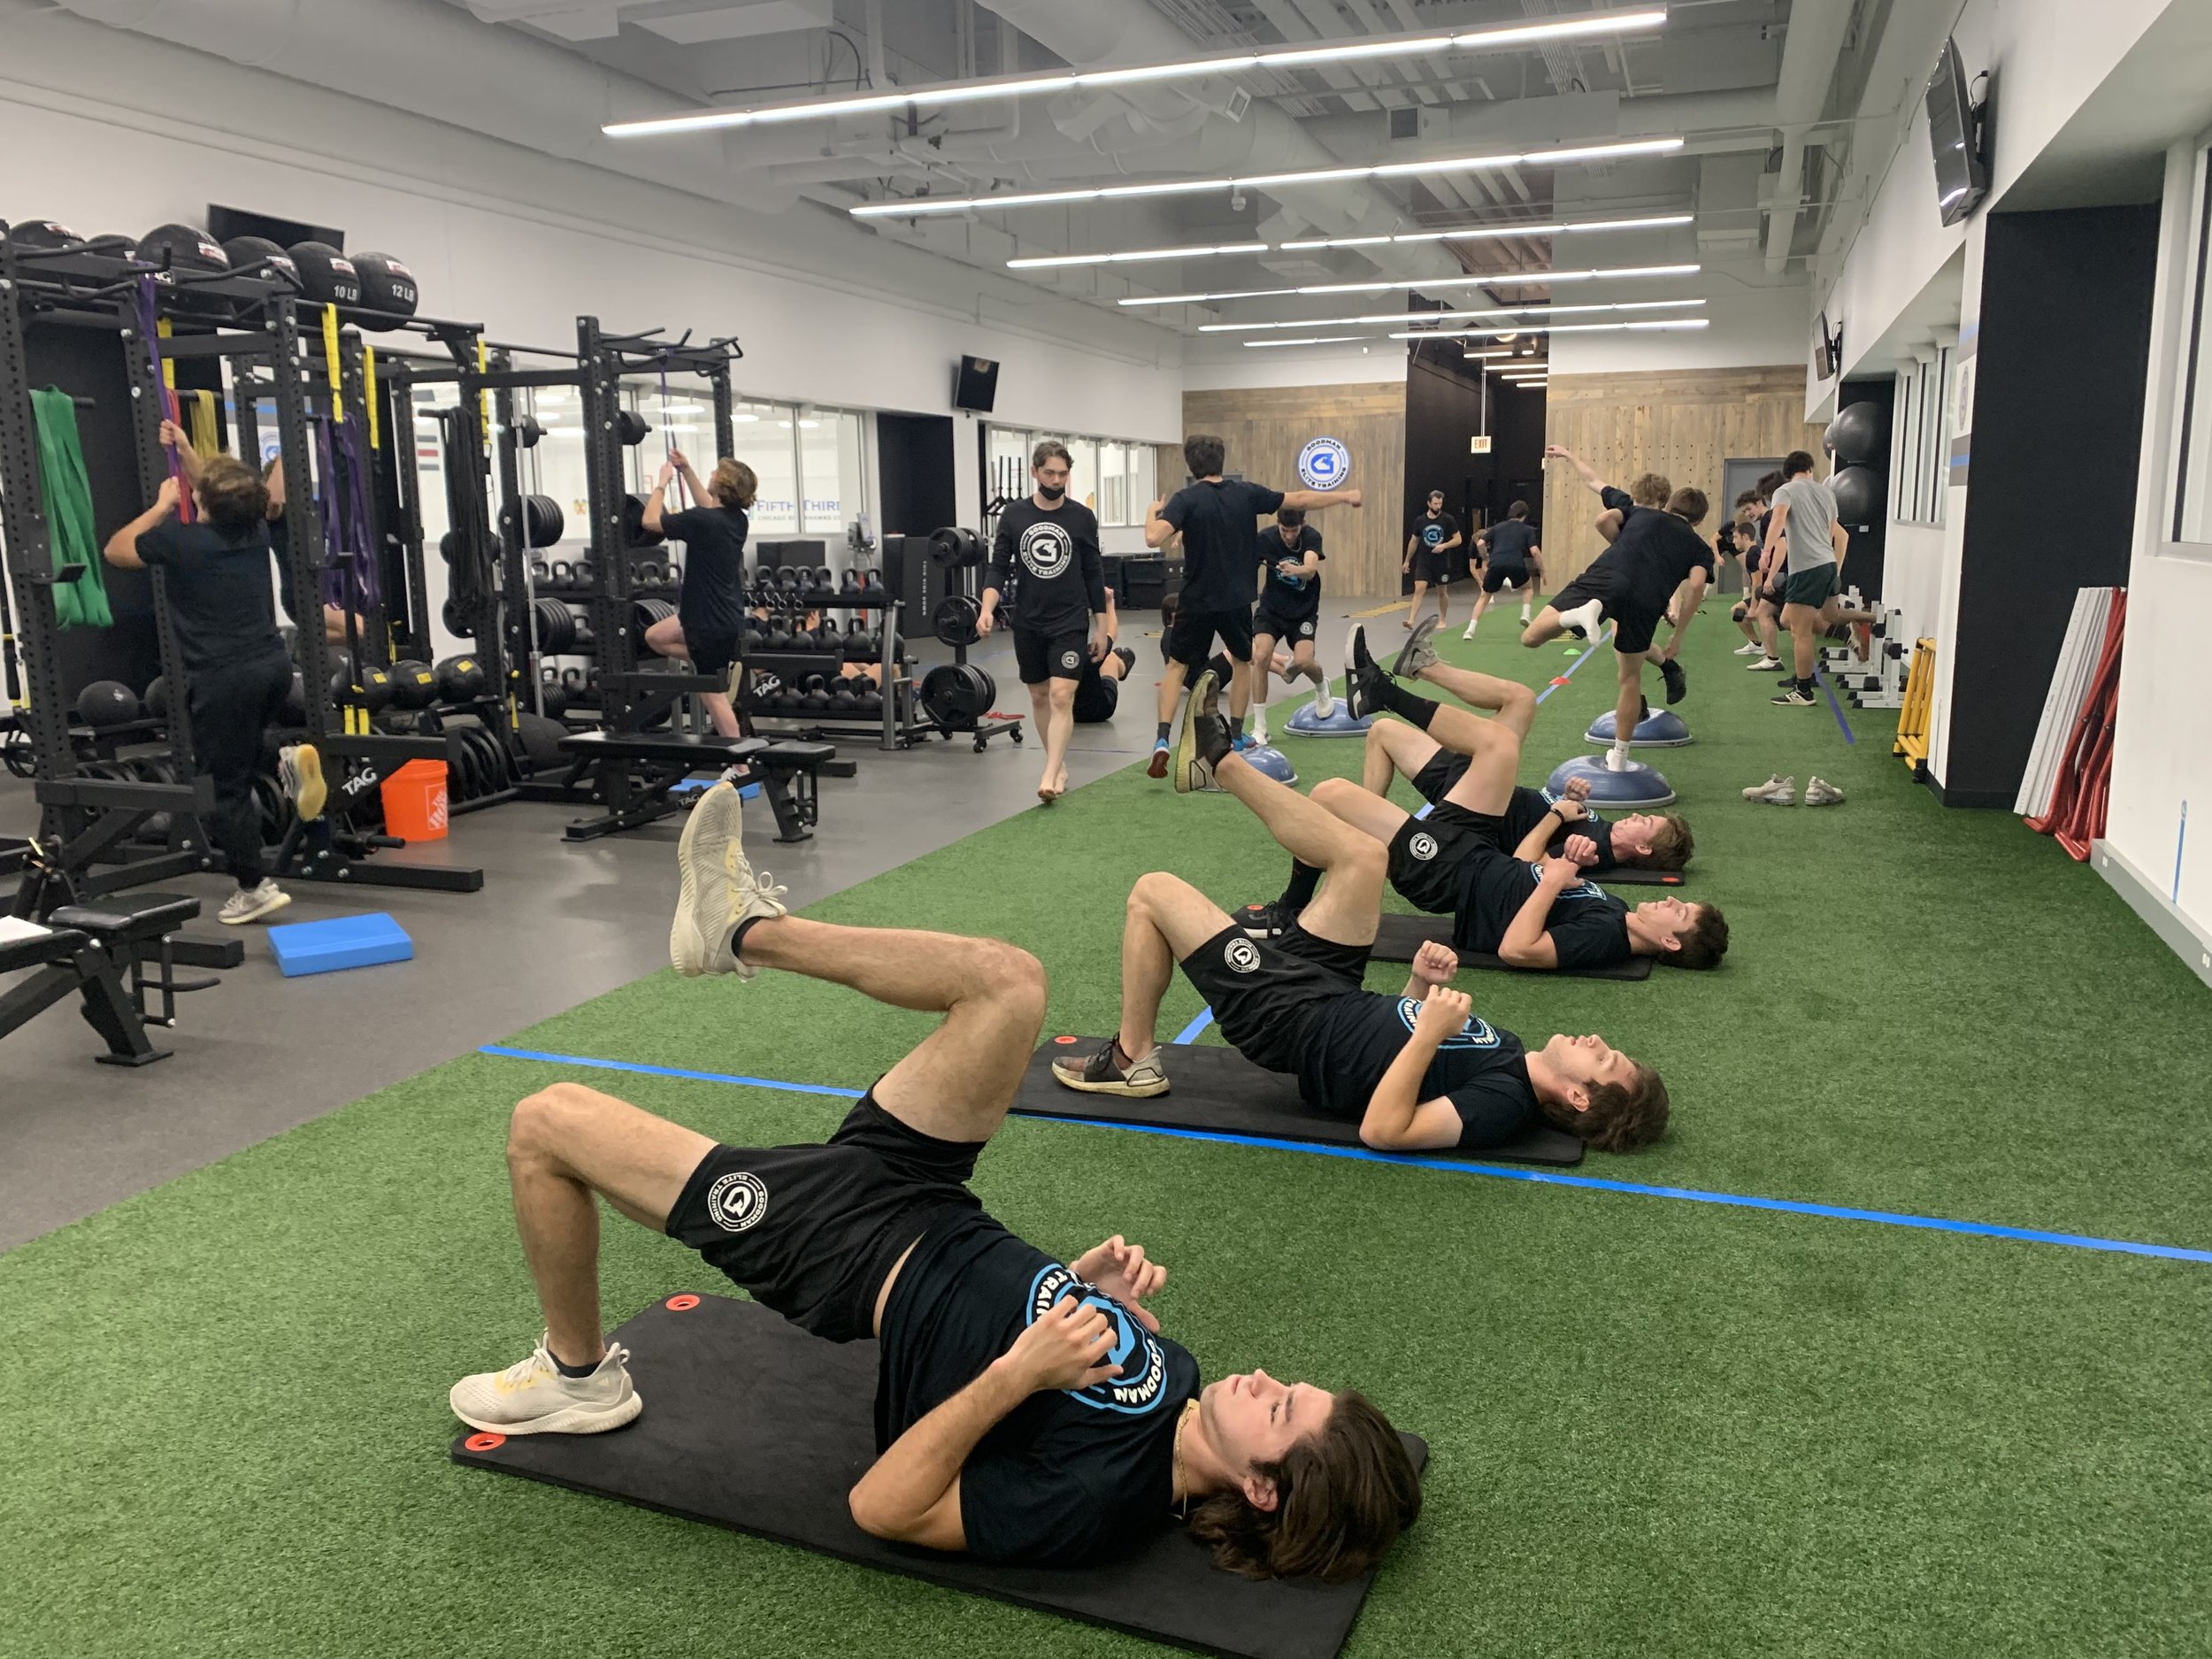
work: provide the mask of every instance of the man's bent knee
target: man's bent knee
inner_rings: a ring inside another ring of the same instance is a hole
[[[595,1109],[600,1096],[588,1087],[570,1080],[553,1083],[519,1101],[511,1116],[508,1153],[511,1159],[518,1156],[543,1156],[557,1149],[565,1138],[563,1128]]]

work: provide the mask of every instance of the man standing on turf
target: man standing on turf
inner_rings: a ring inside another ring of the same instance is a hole
[[[1797,449],[1785,457],[1782,485],[1776,490],[1763,545],[1763,564],[1775,571],[1778,554],[1786,544],[1786,573],[1782,579],[1780,620],[1793,641],[1794,678],[1785,677],[1771,702],[1783,706],[1813,706],[1816,701],[1814,676],[1820,639],[1832,620],[1823,611],[1838,594],[1841,564],[1847,552],[1848,533],[1838,520],[1835,498],[1829,486],[1813,476],[1814,461],[1810,453]]]
[[[1479,621],[1494,595],[1502,590],[1521,592],[1520,620],[1525,626],[1532,620],[1530,597],[1542,576],[1541,551],[1534,526],[1528,523],[1529,506],[1525,501],[1512,502],[1507,519],[1478,534],[1476,542],[1483,556],[1482,574],[1472,612],[1463,638],[1473,640]]]
[[[939,1027],[874,1084],[826,1145],[733,1148],[575,1082],[554,1083],[515,1108],[505,1146],[518,1226],[546,1325],[534,1353],[504,1371],[465,1377],[449,1393],[454,1413],[476,1428],[505,1434],[605,1432],[634,1419],[643,1407],[619,1347],[604,1341],[598,1282],[599,1202],[690,1246],[770,1310],[832,1342],[878,1337],[878,1457],[849,1491],[853,1520],[872,1536],[999,1563],[1069,1566],[1118,1554],[1180,1512],[1220,1566],[1251,1576],[1352,1577],[1371,1568],[1420,1509],[1419,1480],[1394,1429],[1364,1397],[1249,1372],[1202,1387],[1198,1365],[1144,1307],[1166,1274],[1118,1235],[1066,1263],[1025,1242],[987,1215],[967,1187],[979,1156],[1005,1118],[1040,1033],[1047,987],[1035,957],[999,941],[936,933],[833,926],[791,916],[743,857],[737,791],[726,780],[706,790],[686,826],[671,957],[680,973],[752,976],[765,966],[843,985],[893,1007],[942,1013]]]
[[[1540,855],[1563,827],[1578,822],[1584,809],[1571,797],[1556,802],[1512,852],[1500,849],[1498,821],[1510,808],[1522,745],[1511,726],[1427,700],[1398,687],[1369,656],[1363,629],[1355,628],[1348,652],[1347,705],[1354,718],[1383,710],[1397,714],[1471,762],[1429,819],[1419,819],[1346,779],[1324,780],[1312,792],[1312,800],[1386,847],[1392,887],[1421,911],[1455,916],[1455,942],[1461,949],[1497,956],[1507,966],[1539,971],[1604,967],[1645,955],[1676,967],[1715,968],[1726,950],[1728,926],[1716,907],[1669,897],[1631,907],[1584,879],[1576,860]],[[1295,917],[1313,895],[1309,874],[1294,863],[1292,880],[1278,904],[1279,920]],[[1433,676],[1439,665],[1416,657],[1408,671]]]
[[[1669,1098],[1657,1073],[1592,1036],[1555,1036],[1537,1050],[1472,1014],[1469,997],[1448,987],[1458,957],[1445,946],[1425,944],[1397,996],[1366,992],[1362,979],[1378,929],[1387,857],[1372,840],[1233,755],[1222,717],[1202,710],[1194,718],[1200,748],[1216,783],[1250,809],[1280,845],[1322,885],[1295,922],[1269,939],[1256,940],[1194,887],[1166,872],[1140,877],[1128,899],[1123,948],[1122,1014],[1116,1038],[1088,1056],[1054,1063],[1056,1080],[1080,1092],[1150,1098],[1171,1089],[1156,1033],[1159,1006],[1177,963],[1208,1002],[1226,1040],[1256,1066],[1296,1076],[1302,1098],[1317,1111],[1357,1124],[1363,1142],[1383,1150],[1476,1149],[1509,1143],[1546,1121],[1604,1150],[1628,1151],[1656,1139],[1665,1127]]]
[[[1020,601],[1013,634],[1018,674],[1032,697],[1034,726],[1044,739],[1044,765],[1037,795],[1048,807],[1068,788],[1065,757],[1072,731],[1076,687],[1087,664],[1103,657],[1110,639],[1096,518],[1085,504],[1067,498],[1072,461],[1065,446],[1048,438],[1034,446],[1032,470],[1035,488],[1031,497],[1008,504],[999,518],[977,624],[979,636],[990,634],[1012,569],[1019,567]]]
[[[1707,512],[1707,498],[1699,489],[1674,490],[1662,511],[1636,503],[1608,506],[1596,521],[1598,531],[1611,545],[1553,599],[1521,635],[1524,646],[1537,647],[1571,630],[1590,639],[1608,616],[1614,621],[1617,685],[1616,734],[1607,762],[1615,772],[1628,768],[1630,746],[1644,710],[1641,675],[1647,661],[1657,665],[1665,682],[1667,703],[1678,702],[1686,691],[1686,675],[1676,659],[1684,634],[1697,613],[1714,566],[1713,550],[1694,529]],[[1663,650],[1654,649],[1654,635],[1672,603],[1678,611],[1670,641]],[[1577,457],[1555,446],[1554,452],[1589,472]],[[1620,493],[1605,487],[1608,503]]]
[[[1292,655],[1286,680],[1306,677],[1317,687],[1312,706],[1317,718],[1326,720],[1333,711],[1325,674],[1314,655],[1321,587],[1320,565],[1325,557],[1319,531],[1306,524],[1303,511],[1287,506],[1276,513],[1277,523],[1258,532],[1258,560],[1263,572],[1261,597],[1254,618],[1252,711],[1252,741],[1262,745],[1269,741],[1266,720],[1271,669],[1279,641]]]
[[[1463,535],[1455,518],[1444,510],[1445,493],[1434,488],[1427,495],[1425,514],[1415,521],[1408,538],[1401,572],[1412,573],[1414,586],[1404,624],[1409,629],[1418,618],[1425,592],[1432,585],[1438,595],[1438,623],[1447,621],[1447,588],[1449,580],[1449,554],[1462,545]]]
[[[1360,489],[1278,491],[1261,485],[1225,480],[1225,444],[1217,434],[1191,434],[1183,442],[1185,462],[1194,481],[1148,510],[1145,535],[1148,546],[1158,549],[1179,534],[1183,542],[1184,573],[1176,621],[1166,641],[1169,661],[1159,687],[1157,733],[1148,776],[1165,778],[1170,765],[1170,729],[1186,678],[1204,667],[1217,637],[1233,664],[1230,708],[1237,741],[1243,745],[1242,726],[1249,695],[1256,519],[1287,506],[1311,512],[1343,503],[1357,508],[1363,500]]]

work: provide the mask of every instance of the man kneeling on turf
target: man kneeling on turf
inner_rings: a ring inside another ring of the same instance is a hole
[[[1401,773],[1432,807],[1431,820],[1462,824],[1488,836],[1500,849],[1518,853],[1535,829],[1544,828],[1550,839],[1522,856],[1564,855],[1581,867],[1601,874],[1617,865],[1678,871],[1685,867],[1694,849],[1687,822],[1673,814],[1637,813],[1608,821],[1585,805],[1571,829],[1552,810],[1559,799],[1547,791],[1515,785],[1504,807],[1495,813],[1473,811],[1448,798],[1471,767],[1470,757],[1445,747],[1434,735],[1400,720],[1378,717],[1366,730],[1361,787],[1386,799],[1393,779]],[[1418,629],[1398,656],[1397,672],[1432,683],[1473,708],[1494,711],[1488,725],[1510,732],[1517,742],[1525,741],[1536,710],[1535,693],[1516,682],[1443,664],[1436,658],[1426,633]],[[1569,784],[1564,796],[1581,802],[1590,786],[1578,778]]]
[[[1017,1238],[986,1213],[964,1183],[1007,1111],[1040,1033],[1046,983],[1035,958],[1005,943],[933,933],[834,926],[789,916],[741,855],[738,793],[723,782],[697,803],[682,837],[682,892],[671,945],[680,972],[750,977],[766,966],[829,980],[897,1007],[944,1012],[943,1024],[874,1085],[826,1144],[737,1149],[575,1083],[557,1083],[519,1102],[507,1151],[518,1229],[548,1327],[535,1353],[503,1371],[466,1377],[450,1391],[453,1411],[472,1427],[505,1433],[605,1432],[640,1414],[623,1348],[603,1341],[597,1280],[598,1201],[689,1245],[768,1308],[830,1341],[879,1337],[879,1456],[849,1494],[854,1520],[872,1535],[998,1562],[1071,1565],[1120,1548],[1187,1505],[1191,1530],[1222,1567],[1250,1576],[1352,1577],[1373,1566],[1420,1509],[1419,1481],[1394,1430],[1364,1397],[1249,1372],[1202,1386],[1197,1364],[1143,1307],[1167,1273],[1118,1236],[1066,1263]]]
[[[1311,799],[1387,848],[1390,885],[1419,910],[1455,916],[1454,941],[1460,949],[1495,955],[1509,966],[1535,970],[1599,968],[1645,955],[1682,968],[1717,967],[1727,947],[1728,926],[1717,907],[1669,897],[1631,907],[1581,877],[1580,866],[1571,857],[1540,857],[1559,826],[1578,822],[1584,808],[1571,797],[1560,800],[1513,851],[1501,850],[1497,822],[1509,807],[1520,756],[1520,735],[1507,725],[1429,701],[1398,687],[1369,656],[1363,631],[1356,629],[1349,642],[1347,706],[1355,718],[1383,708],[1398,714],[1471,762],[1429,820],[1421,820],[1348,780],[1324,780]],[[1281,918],[1295,917],[1312,895],[1295,864],[1291,884],[1275,907]]]
[[[1387,857],[1380,844],[1233,755],[1226,721],[1211,710],[1194,716],[1201,751],[1217,783],[1248,806],[1319,889],[1294,920],[1269,940],[1256,940],[1203,895],[1175,875],[1154,872],[1139,879],[1129,897],[1123,949],[1122,1016],[1117,1038],[1086,1059],[1055,1062],[1054,1076],[1066,1087],[1086,1092],[1149,1098],[1170,1089],[1155,1031],[1161,1001],[1176,964],[1206,999],[1228,1041],[1256,1066],[1297,1077],[1301,1096],[1315,1110],[1357,1124],[1365,1144],[1386,1150],[1490,1148],[1514,1141],[1546,1120],[1605,1150],[1628,1151],[1658,1138],[1667,1120],[1668,1095],[1657,1074],[1593,1036],[1555,1036],[1538,1050],[1472,1014],[1469,996],[1448,987],[1459,963],[1450,949],[1425,943],[1399,996],[1366,992],[1362,978],[1378,929]]]

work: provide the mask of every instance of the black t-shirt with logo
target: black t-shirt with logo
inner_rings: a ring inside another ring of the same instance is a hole
[[[1455,517],[1447,511],[1430,516],[1425,514],[1415,521],[1412,534],[1417,542],[1419,552],[1435,554],[1461,534]]]
[[[272,551],[265,522],[258,520],[239,530],[224,530],[207,519],[186,526],[173,518],[140,534],[134,550],[146,565],[165,571],[165,588],[184,671],[198,673],[233,665],[284,649],[274,618],[271,564]]]
[[[1286,621],[1303,621],[1317,616],[1322,578],[1317,571],[1310,577],[1295,580],[1281,575],[1275,567],[1281,560],[1302,561],[1309,553],[1325,562],[1322,536],[1310,525],[1301,526],[1295,546],[1285,541],[1276,526],[1260,530],[1256,546],[1256,559],[1263,572],[1262,603],[1264,611]]]
[[[1010,581],[1018,580],[1018,624],[1025,631],[1050,634],[1085,630],[1092,613],[1104,614],[1105,596],[1097,521],[1090,509],[1069,498],[1051,509],[1039,508],[1033,498],[1025,498],[1004,508],[997,526],[986,586],[1006,596]]]
[[[749,527],[749,515],[743,509],[718,504],[662,514],[664,534],[685,545],[684,572],[678,612],[687,638],[734,638],[742,633],[745,617],[743,593],[743,555]]]
[[[1115,1333],[1110,1356],[1122,1365],[1121,1374],[1085,1390],[1033,1394],[977,1442],[960,1471],[960,1503],[967,1550],[985,1561],[1071,1566],[1119,1548],[1168,1519],[1171,1509],[1174,1438],[1184,1404],[1201,1390],[1199,1367],[1185,1348],[1147,1330],[1118,1302],[1075,1279],[1072,1271],[980,1211],[959,1215],[930,1229],[901,1269],[882,1321],[876,1411],[879,1450],[981,1374],[1037,1317],[1070,1294],[1106,1311]]]
[[[1663,611],[1678,588],[1694,570],[1702,569],[1710,579],[1714,569],[1714,550],[1693,527],[1676,513],[1645,508],[1627,509],[1615,541],[1594,563],[1617,573],[1624,585],[1625,595],[1653,615]]]
[[[1479,845],[1471,848],[1462,872],[1463,885],[1455,917],[1455,944],[1463,949],[1494,955],[1540,877],[1541,864]],[[1625,922],[1627,904],[1586,879],[1567,887],[1555,897],[1546,922],[1562,970],[1601,966],[1626,960],[1632,953]]]
[[[1182,534],[1184,580],[1179,603],[1184,611],[1213,613],[1249,608],[1256,596],[1255,527],[1257,518],[1273,515],[1282,505],[1283,493],[1242,480],[1194,482],[1176,492],[1162,507],[1161,517]]]
[[[1421,1005],[1413,998],[1359,991],[1332,999],[1315,1012],[1298,1080],[1302,1099],[1317,1110],[1352,1123],[1363,1119],[1376,1087],[1410,1038]],[[1537,1101],[1519,1039],[1471,1014],[1460,1032],[1441,1043],[1423,1076],[1420,1101],[1449,1098],[1462,1122],[1459,1147],[1471,1148],[1496,1146],[1521,1137],[1538,1119]]]
[[[1525,520],[1508,519],[1492,526],[1485,532],[1488,563],[1493,569],[1508,573],[1526,571],[1529,550],[1537,545],[1538,538],[1534,528]]]

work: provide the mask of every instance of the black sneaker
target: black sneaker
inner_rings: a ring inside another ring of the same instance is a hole
[[[1816,700],[1810,687],[1801,682],[1786,681],[1782,692],[1770,700],[1773,704],[1785,706],[1815,706]]]
[[[1666,688],[1666,702],[1671,704],[1679,702],[1686,693],[1686,675],[1678,662],[1671,659],[1662,660],[1659,666]]]
[[[1345,704],[1348,715],[1356,722],[1382,711],[1382,692],[1387,687],[1388,679],[1369,653],[1363,626],[1356,623],[1348,634],[1346,656],[1347,667]]]
[[[1260,939],[1274,939],[1286,933],[1293,918],[1278,900],[1246,905],[1234,913],[1233,920],[1249,937]]]
[[[1118,1042],[1111,1041],[1079,1061],[1053,1061],[1052,1071],[1056,1081],[1078,1091],[1140,1098],[1152,1097],[1167,1093],[1170,1086],[1157,1047],[1144,1060],[1123,1065],[1118,1062]]]

